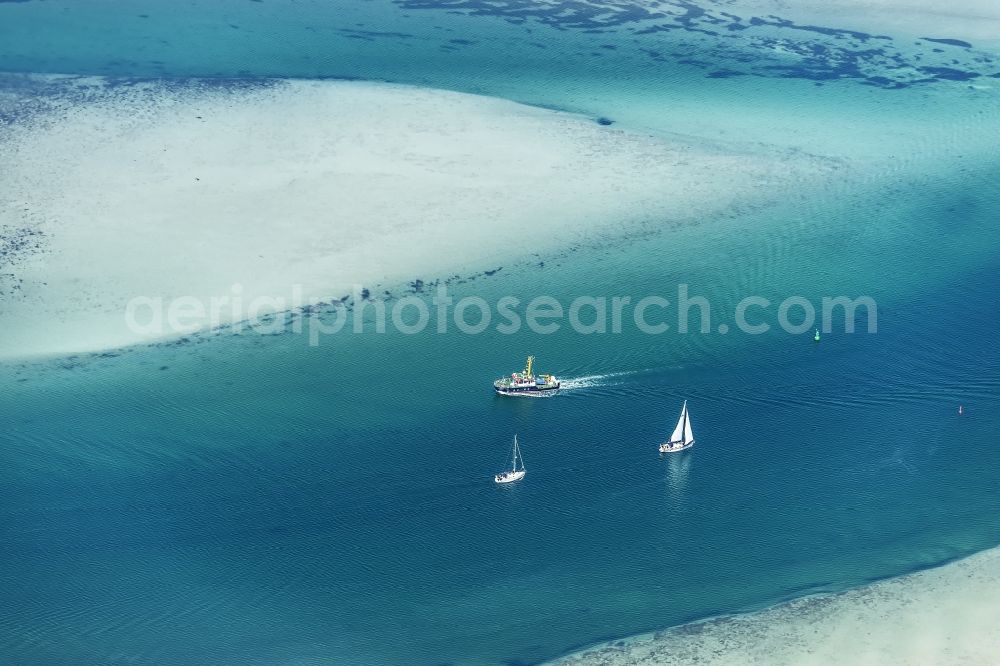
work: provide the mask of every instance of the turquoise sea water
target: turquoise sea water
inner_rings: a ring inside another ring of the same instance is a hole
[[[0,368],[0,632],[0,661],[7,663],[230,663],[535,664],[588,644],[912,571],[999,543],[996,440],[1000,379],[996,307],[1000,192],[997,102],[991,87],[947,78],[901,88],[865,84],[884,63],[868,62],[860,75],[829,82],[818,63],[795,76],[761,76],[767,43],[738,44],[746,76],[710,78],[727,55],[716,48],[701,66],[668,54],[724,39],[682,29],[636,36],[631,23],[574,26],[535,18],[512,22],[474,5],[424,8],[415,4],[199,3],[168,11],[165,3],[0,3],[1,69],[127,76],[358,76],[476,91],[612,118],[628,128],[710,135],[727,106],[744,105],[725,138],[767,141],[852,160],[849,177],[756,211],[570,249],[529,270],[522,256],[493,276],[453,287],[453,295],[501,296],[674,295],[680,282],[713,304],[713,333],[649,336],[627,325],[621,334],[342,334],[309,348],[303,336],[222,336],[197,344],[157,346],[108,357],[81,357]],[[841,322],[816,346],[809,335],[716,333],[739,299],[752,293],[771,298],[869,295],[878,302],[878,333],[845,335]],[[506,400],[492,396],[489,380],[518,367],[528,352],[573,387],[551,400]],[[699,444],[687,454],[662,458],[655,452],[687,397]],[[489,479],[506,463],[512,433],[519,432],[529,473],[521,484],[498,489]],[[819,43],[842,49],[849,37],[815,33]],[[988,79],[990,62],[952,66]],[[912,67],[916,46],[890,52]],[[435,27],[462,35],[431,39]]]

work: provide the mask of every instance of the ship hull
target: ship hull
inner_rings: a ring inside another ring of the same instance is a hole
[[[553,386],[541,386],[515,387],[511,386],[503,387],[495,386],[495,391],[498,395],[526,397],[543,397],[552,395],[558,392],[560,388],[560,383]]]

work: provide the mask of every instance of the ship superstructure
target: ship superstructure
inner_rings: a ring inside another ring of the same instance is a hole
[[[502,377],[494,382],[495,391],[501,395],[524,396],[538,397],[544,395],[551,395],[560,388],[560,381],[552,374],[540,374],[536,376],[533,371],[534,356],[529,356],[523,371],[513,373],[509,376]]]

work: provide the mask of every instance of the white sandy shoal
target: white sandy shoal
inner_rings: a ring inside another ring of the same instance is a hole
[[[948,38],[972,41],[977,46],[1000,46],[1000,3],[995,0],[959,0],[944,2],[940,0],[793,0],[737,0],[727,11],[761,16],[774,15],[800,23],[858,30],[869,33],[886,33],[916,37]]]
[[[153,83],[114,88],[97,79],[69,84],[80,89],[48,103],[56,108],[0,129],[0,230],[29,226],[43,232],[42,250],[9,266],[22,288],[0,305],[0,359],[88,351],[128,345],[157,337],[128,329],[123,313],[131,297],[194,297],[202,301],[230,295],[238,282],[245,304],[260,296],[291,298],[293,285],[302,285],[305,300],[349,294],[353,285],[388,285],[475,268],[494,268],[500,263],[588,239],[627,233],[631,224],[659,224],[706,217],[737,204],[778,194],[822,173],[823,167],[807,156],[661,139],[599,125],[591,119],[474,95],[376,83],[283,80],[257,89]]]
[[[667,666],[677,664],[720,666],[759,664],[796,666],[846,664],[853,666],[900,665],[990,665],[1000,661],[1000,547],[933,569],[875,583],[838,594],[803,598],[758,612],[699,622],[583,651],[553,662],[553,666]]]

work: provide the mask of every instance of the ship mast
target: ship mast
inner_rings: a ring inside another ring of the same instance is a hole
[[[532,377],[532,369],[534,358],[534,356],[528,356],[527,361],[525,372],[526,377]]]

